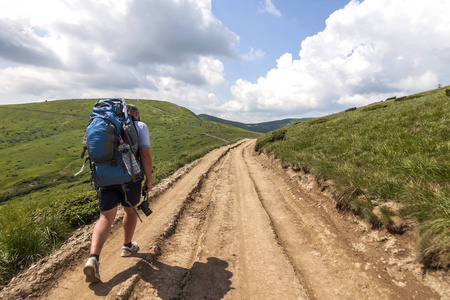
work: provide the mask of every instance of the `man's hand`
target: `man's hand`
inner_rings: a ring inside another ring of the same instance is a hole
[[[146,180],[143,185],[142,190],[143,192],[147,193],[151,191],[152,189],[152,184],[151,180]]]

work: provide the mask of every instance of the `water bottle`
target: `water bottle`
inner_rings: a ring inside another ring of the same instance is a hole
[[[130,145],[126,143],[120,138],[119,140],[120,144],[118,148],[119,152],[122,154],[122,158],[125,164],[125,166],[128,172],[133,178],[141,173],[141,169],[140,166],[131,150],[131,149]]]

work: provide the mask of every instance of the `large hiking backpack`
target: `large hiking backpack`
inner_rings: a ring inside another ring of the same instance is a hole
[[[128,115],[125,101],[123,99],[106,99],[100,100],[96,103],[90,116],[90,121],[87,126],[86,133],[83,143],[85,145],[81,157],[83,158],[86,151],[88,152],[88,157],[85,162],[89,159],[91,170],[91,178],[96,190],[107,187],[116,186],[122,186],[128,183],[135,182],[143,178],[143,174],[138,157],[138,134],[132,116]],[[83,168],[76,175],[82,172]]]

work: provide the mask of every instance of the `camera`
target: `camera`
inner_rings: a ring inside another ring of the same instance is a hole
[[[143,192],[142,195],[147,197],[145,199],[138,207],[138,209],[142,210],[143,213],[147,216],[149,216],[152,212],[153,211],[149,208],[148,195],[147,193]]]
[[[145,215],[148,216],[152,213],[152,211],[149,207],[149,203],[148,200],[144,200],[138,207],[138,209],[142,210]]]

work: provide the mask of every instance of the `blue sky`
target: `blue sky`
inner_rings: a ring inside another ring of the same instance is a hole
[[[245,1],[233,0],[218,0],[212,2],[212,10],[215,16],[229,29],[239,35],[240,41],[238,48],[240,53],[246,53],[252,49],[261,49],[265,54],[263,58],[254,63],[239,67],[240,62],[231,60],[229,70],[230,79],[235,80],[243,77],[249,80],[254,81],[276,66],[276,60],[286,52],[299,53],[300,45],[304,38],[314,35],[325,29],[325,21],[331,13],[345,6],[350,0],[324,0],[306,1],[302,0],[292,1],[272,1],[280,15],[265,11],[265,1],[259,0],[249,0]]]
[[[450,0],[350,0],[346,1],[336,0],[118,0],[0,0],[0,104],[24,103],[58,99],[118,97],[166,100],[185,107],[198,114],[205,113],[232,120],[251,123],[294,117],[316,117],[383,100],[389,97],[410,94],[450,84],[450,19],[446,14],[450,9]]]

